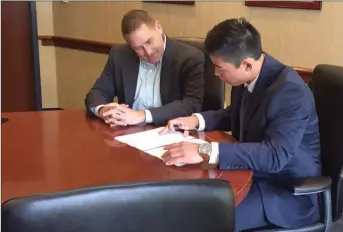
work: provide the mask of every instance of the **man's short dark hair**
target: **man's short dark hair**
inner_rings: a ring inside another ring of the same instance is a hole
[[[143,24],[145,24],[148,26],[154,26],[155,22],[155,19],[148,14],[149,13],[143,10],[132,10],[130,11],[124,15],[121,24],[121,28],[122,34],[124,37],[134,31],[138,28]]]
[[[250,57],[254,58],[255,60],[259,59],[263,51],[262,48],[260,35],[256,28],[250,24],[247,20],[243,18],[237,19],[229,19],[222,22],[214,26],[207,34],[204,44],[206,51],[211,55],[220,57],[226,61],[232,63],[238,67],[245,58]]]

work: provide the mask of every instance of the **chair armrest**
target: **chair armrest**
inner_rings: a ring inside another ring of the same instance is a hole
[[[288,183],[286,183],[285,188],[289,191],[294,195],[306,195],[310,194],[319,193],[330,189],[332,181],[330,177],[326,177],[322,176],[320,177],[316,177],[306,178],[296,179]]]

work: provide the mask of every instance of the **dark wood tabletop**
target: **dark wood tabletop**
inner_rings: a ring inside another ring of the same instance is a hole
[[[240,170],[222,171],[215,168],[209,168],[203,164],[193,165],[186,165],[181,167],[173,166],[168,167],[160,159],[122,143],[116,141],[113,137],[156,128],[152,126],[137,126],[122,128],[111,128],[98,119],[88,119],[83,110],[62,110],[59,111],[23,112],[13,113],[3,113],[2,117],[10,119],[1,125],[2,133],[1,137],[2,141],[1,163],[2,175],[2,202],[11,198],[44,193],[48,193],[92,186],[140,181],[182,179],[219,178],[228,181],[234,190],[236,206],[242,201],[250,189],[252,178],[252,170]],[[199,132],[192,136],[209,141],[228,142],[235,142],[231,136],[223,132],[213,131],[209,132]]]

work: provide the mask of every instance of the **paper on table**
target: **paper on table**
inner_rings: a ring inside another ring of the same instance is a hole
[[[127,144],[140,150],[145,151],[164,146],[170,144],[185,141],[187,141],[191,139],[194,139],[194,137],[190,136],[185,137],[182,133],[178,131],[174,132],[170,132],[161,136],[159,133],[164,127],[159,127],[159,128],[131,134],[122,136],[118,136],[114,138],[119,141]]]

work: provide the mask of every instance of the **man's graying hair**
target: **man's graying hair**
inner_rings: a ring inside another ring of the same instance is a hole
[[[245,58],[250,57],[254,58],[255,60],[259,59],[263,51],[262,48],[260,35],[256,28],[250,24],[247,20],[243,18],[237,19],[229,19],[222,22],[216,25],[208,32],[204,43],[205,49],[209,54],[209,55],[221,57],[222,59],[239,67],[241,63]]]

